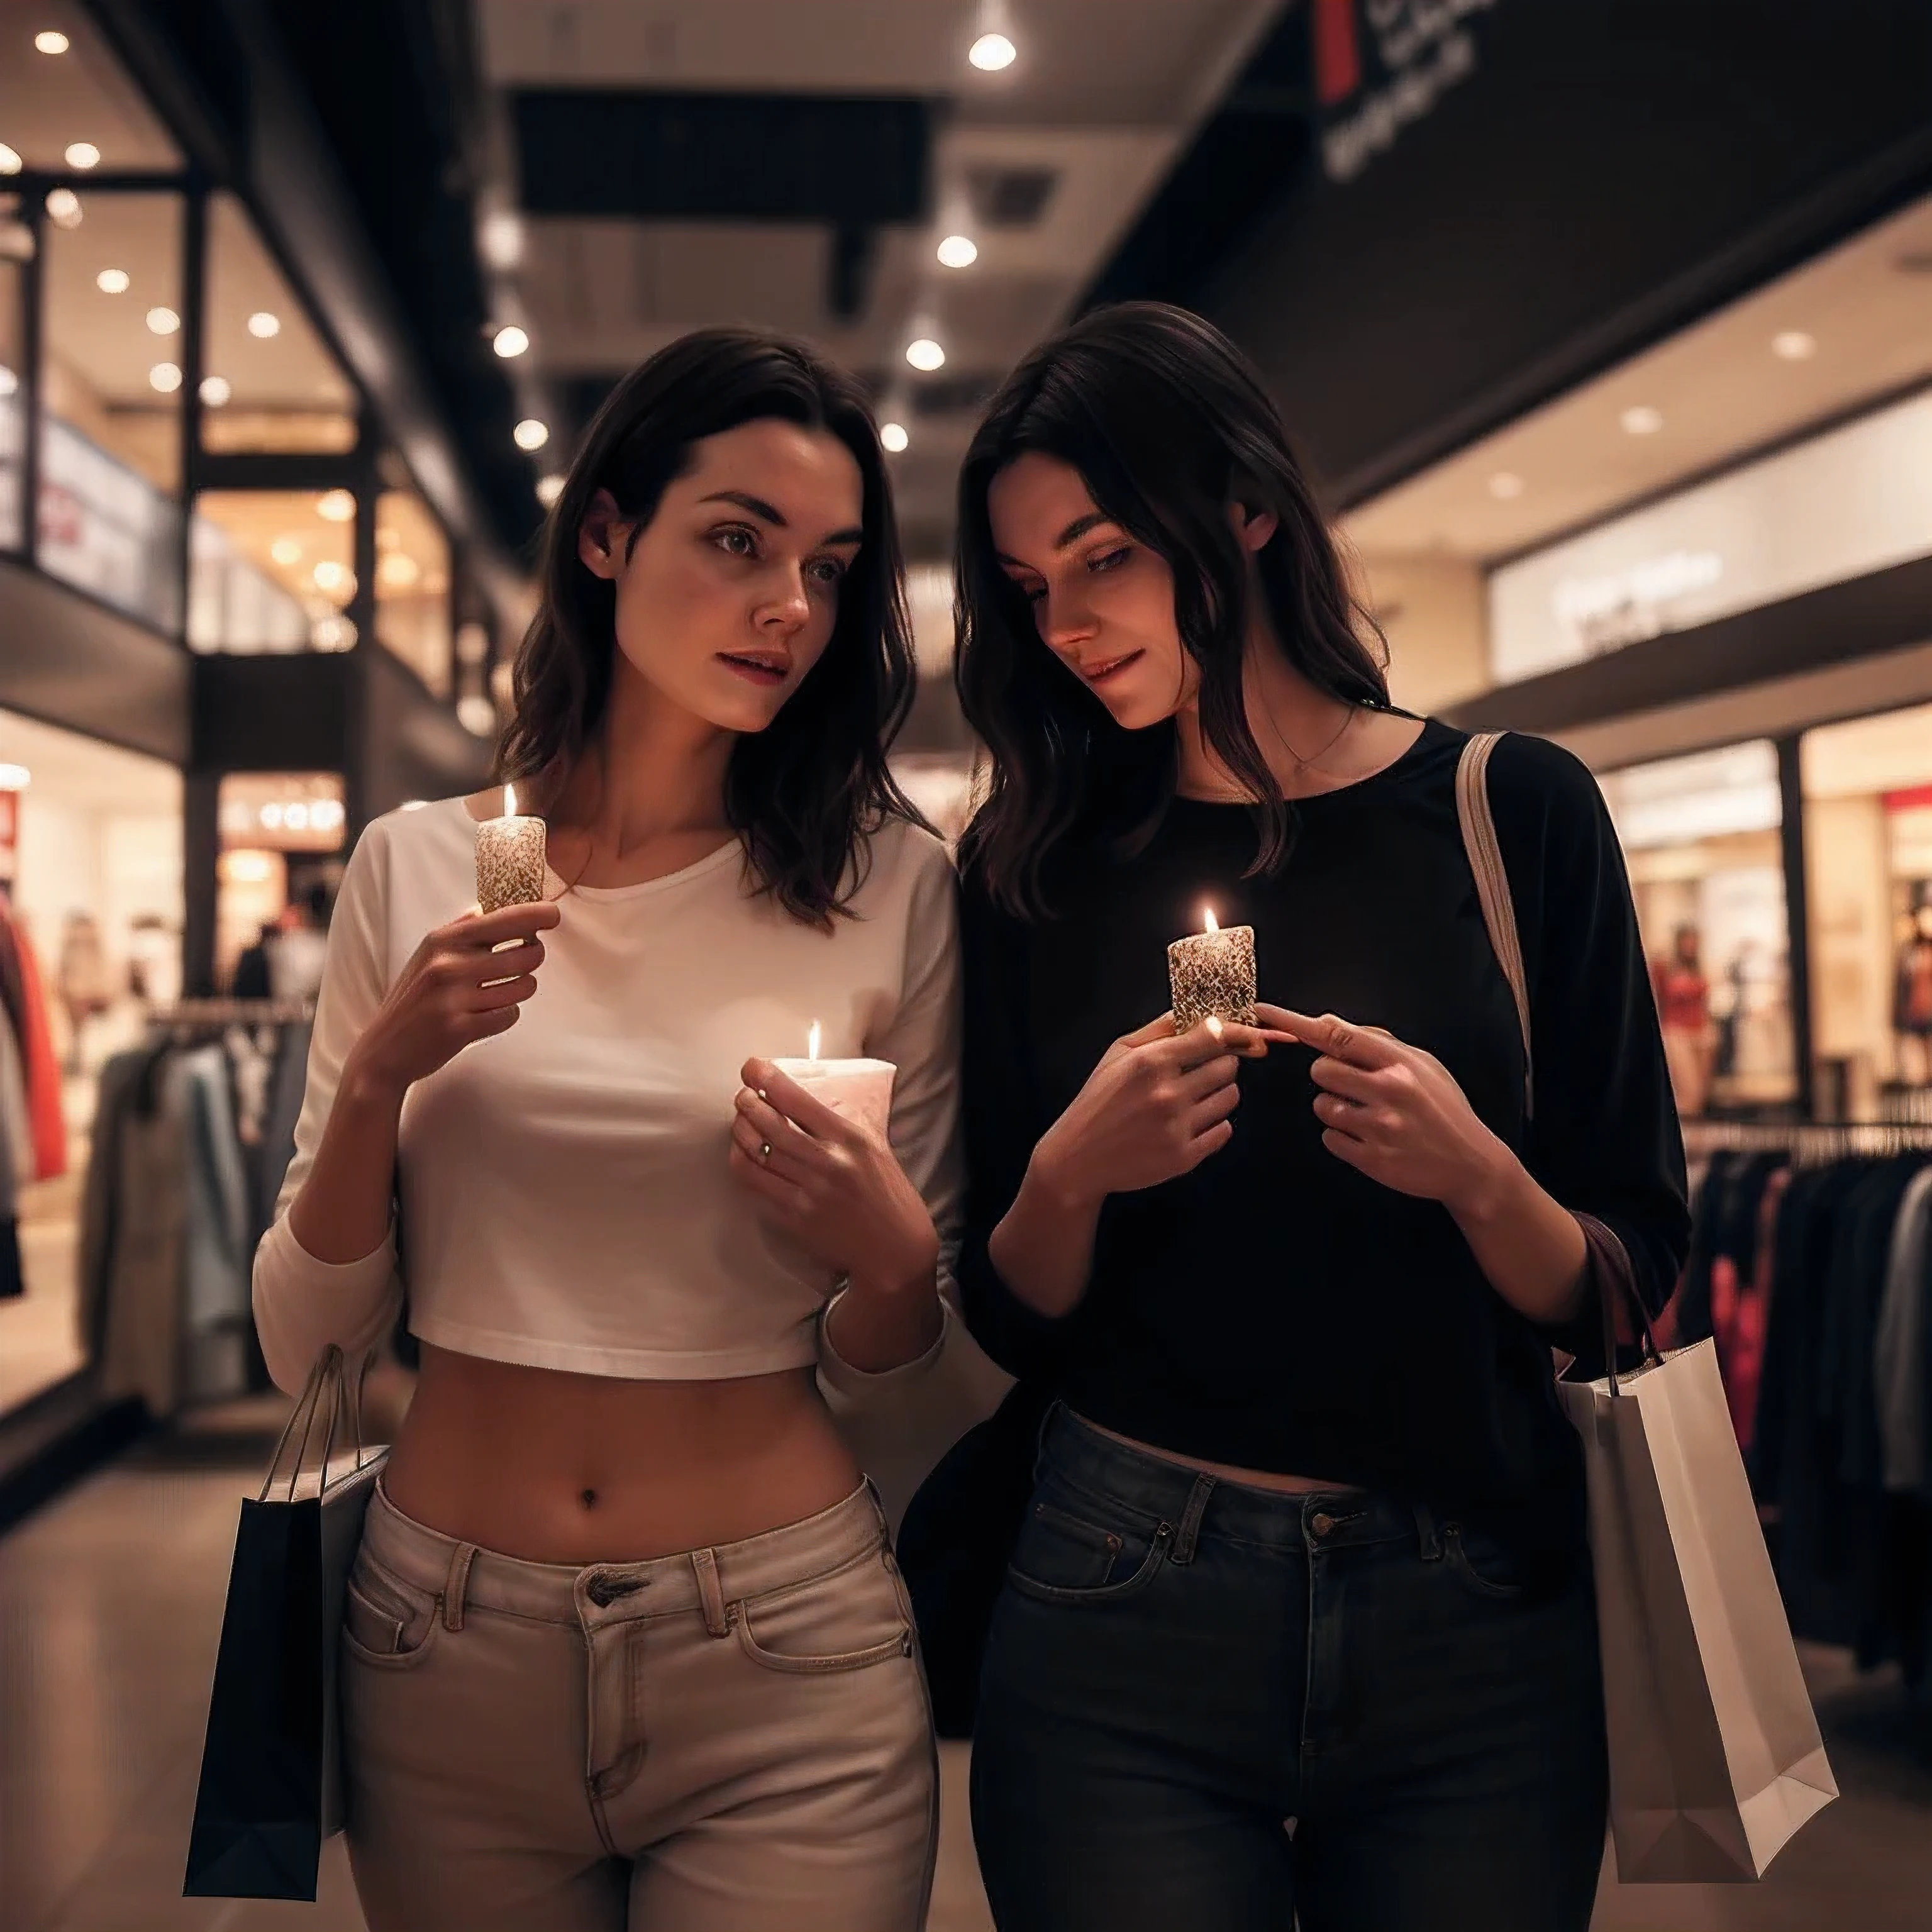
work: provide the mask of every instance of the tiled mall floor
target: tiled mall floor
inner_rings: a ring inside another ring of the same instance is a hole
[[[5,1932],[356,1932],[361,1924],[338,1840],[326,1858],[317,1906],[181,1900],[182,1858],[199,1760],[200,1730],[238,1497],[266,1459],[271,1412],[258,1407],[205,1420],[190,1436],[151,1441],[0,1539],[0,1927]],[[1895,1683],[1857,1678],[1833,1655],[1808,1659],[1845,1798],[1823,1813],[1757,1886],[1622,1889],[1606,1883],[1595,1922],[1602,1932],[1921,1932],[1932,1920],[1932,1720],[1912,1712]],[[964,1809],[963,1755],[946,1761],[946,1819],[931,1932],[986,1932],[990,1924],[975,1874]]]

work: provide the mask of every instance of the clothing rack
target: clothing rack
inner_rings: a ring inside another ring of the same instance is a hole
[[[315,1010],[313,1000],[215,997],[185,999],[151,1009],[148,1015],[148,1024],[158,1027],[298,1024],[312,1022]]]
[[[1866,1122],[1794,1122],[1784,1124],[1702,1120],[1683,1124],[1686,1153],[1693,1161],[1707,1160],[1719,1152],[1747,1154],[1789,1151],[1795,1166],[1809,1168],[1853,1156],[1885,1157],[1918,1150],[1932,1151],[1932,1120],[1890,1120]]]

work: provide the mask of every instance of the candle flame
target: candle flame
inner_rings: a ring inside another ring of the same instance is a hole
[[[809,1028],[807,1059],[814,1062],[819,1060],[823,1030],[819,1022],[814,1019]]]
[[[503,815],[507,818],[516,816],[517,802],[514,785],[506,783],[503,794]]]
[[[1220,929],[1215,914],[1212,908],[1209,907],[1205,909],[1205,931],[1210,934],[1217,932]]]

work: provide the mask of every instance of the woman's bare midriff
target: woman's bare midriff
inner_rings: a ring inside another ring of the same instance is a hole
[[[527,1561],[573,1565],[639,1561],[736,1540],[799,1521],[841,1502],[859,1486],[862,1474],[820,1399],[810,1367],[730,1381],[664,1382],[589,1376],[486,1360],[424,1345],[418,1383],[382,1480],[397,1508],[422,1524],[478,1547]]]
[[[1350,1493],[1357,1486],[1288,1474],[1244,1468],[1192,1457],[1152,1445],[1105,1427],[1083,1416],[1079,1418],[1087,1427],[1137,1452],[1235,1484],[1281,1494]]]

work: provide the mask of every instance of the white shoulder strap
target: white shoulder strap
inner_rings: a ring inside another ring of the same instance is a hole
[[[1472,734],[1460,755],[1456,776],[1456,804],[1462,836],[1492,949],[1512,993],[1521,1030],[1526,1060],[1526,1118],[1533,1114],[1534,1092],[1532,1029],[1526,980],[1508,875],[1502,860],[1486,785],[1486,770],[1491,753],[1502,734]]]

